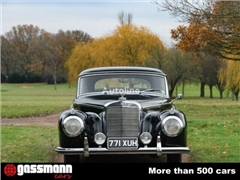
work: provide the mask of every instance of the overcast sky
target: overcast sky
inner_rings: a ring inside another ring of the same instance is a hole
[[[31,24],[52,33],[57,33],[60,29],[65,31],[68,30],[80,30],[89,34],[91,37],[96,38],[101,37],[110,33],[119,25],[118,15],[122,10],[126,13],[131,13],[133,17],[132,23],[138,26],[142,26],[146,27],[159,36],[163,42],[169,45],[173,42],[170,37],[170,29],[176,28],[180,23],[166,12],[158,11],[157,6],[150,0],[97,0],[93,1],[89,0],[1,0],[1,34],[4,34],[9,31],[14,26],[26,24]]]

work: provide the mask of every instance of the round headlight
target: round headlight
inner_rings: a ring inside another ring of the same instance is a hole
[[[140,141],[141,139],[142,143],[146,145],[150,143],[152,139],[152,135],[148,132],[143,132],[140,136]]]
[[[163,131],[165,135],[172,137],[174,137],[180,134],[183,128],[183,123],[178,117],[174,116],[170,116],[166,117],[162,122],[162,126],[161,124],[162,130]]]
[[[105,142],[106,138],[106,136],[104,134],[99,132],[100,133],[96,133],[94,137],[94,140],[96,144],[101,145]]]
[[[76,116],[70,116],[68,117],[62,121],[62,124],[63,130],[67,136],[73,137],[77,136],[82,133],[82,132],[84,129],[84,124],[82,119]]]

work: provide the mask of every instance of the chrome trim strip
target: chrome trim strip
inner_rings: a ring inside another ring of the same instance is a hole
[[[93,148],[89,148],[87,137],[84,138],[84,148],[70,148],[56,147],[55,150],[58,153],[66,155],[84,155],[84,157],[89,157],[89,155],[103,155],[129,154],[157,154],[155,155],[160,156],[163,154],[182,154],[187,153],[191,150],[187,147],[162,147],[161,144],[160,136],[158,136],[157,139],[157,147],[144,147],[136,149],[129,150],[110,149],[99,147]]]
[[[88,143],[88,141],[86,137],[84,139],[84,148],[70,148],[56,147],[55,150],[58,153],[67,155],[78,155],[83,154],[85,158],[86,157],[89,157],[90,153],[92,155],[96,155],[119,154],[157,154],[155,155],[160,156],[163,154],[182,154],[187,153],[191,150],[187,147],[162,147],[161,144],[160,136],[158,136],[157,139],[157,147],[144,147],[136,149],[128,150],[130,149],[126,150],[113,149],[101,148],[103,147],[94,148],[89,148]]]
[[[105,104],[104,107],[106,108],[112,104],[117,103],[118,103],[122,102],[126,104],[126,106],[129,104],[133,104],[137,106],[139,109],[140,110],[142,110],[142,108],[139,102],[132,100],[118,100],[116,101],[112,101]],[[123,106],[125,106],[124,104]]]
[[[98,147],[100,148],[89,148],[88,151],[89,155],[95,155],[120,154],[155,154],[159,156],[163,154],[182,154],[187,153],[191,150],[187,147],[163,147],[159,149],[159,147],[146,147],[140,148],[136,150],[121,151],[117,150],[107,150],[109,149]],[[84,148],[66,148],[58,147],[54,150],[58,153],[68,155],[81,155],[81,154],[85,155],[84,150]],[[84,156],[87,157],[89,156]]]
[[[109,71],[107,72],[109,76],[112,75],[127,75],[125,74],[130,75],[142,75],[142,71],[140,71],[136,70],[131,72],[125,71],[119,70],[121,71],[111,71],[111,72]],[[102,75],[106,75],[106,72],[104,71],[101,71],[91,74],[78,75],[78,79],[80,77],[85,77]],[[165,77],[167,76],[164,74],[159,73],[161,72],[154,72],[144,71],[144,75],[156,76]]]

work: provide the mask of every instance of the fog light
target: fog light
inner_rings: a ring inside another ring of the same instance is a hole
[[[94,137],[94,140],[96,144],[101,145],[105,142],[106,138],[106,137],[103,133],[99,132],[100,133],[96,133]]]
[[[148,132],[144,132],[140,135],[140,139],[144,145],[146,145],[150,143],[152,139],[152,135]]]

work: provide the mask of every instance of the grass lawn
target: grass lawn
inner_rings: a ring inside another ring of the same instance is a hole
[[[56,154],[54,149],[57,145],[58,141],[58,137],[57,128],[53,127],[39,126],[1,126],[1,136],[2,140],[1,149],[1,162],[53,162]]]
[[[6,117],[10,118],[14,118],[30,116],[34,116],[59,112],[70,107],[70,106],[75,94],[76,88],[74,85],[70,89],[67,84],[61,84],[57,85],[57,90],[54,89],[54,85],[42,84],[1,84],[1,115],[4,119]]]
[[[214,88],[214,99],[209,98],[207,86],[206,88],[206,98],[199,98],[199,86],[193,85],[189,85],[185,87],[184,98],[175,102],[177,109],[182,110],[186,115],[188,122],[188,145],[191,149],[190,156],[191,154],[190,162],[240,162],[240,102],[232,101],[225,92],[223,99],[219,99],[217,90]],[[57,86],[57,90],[55,90],[53,85],[41,84],[1,84],[1,116],[10,118],[15,117],[34,116],[42,114],[48,114],[62,111],[70,106],[75,94],[75,86],[69,88],[67,84],[61,84]],[[10,126],[1,126],[1,162],[53,162],[55,153],[54,149],[58,144],[58,139],[57,128],[52,127]]]

